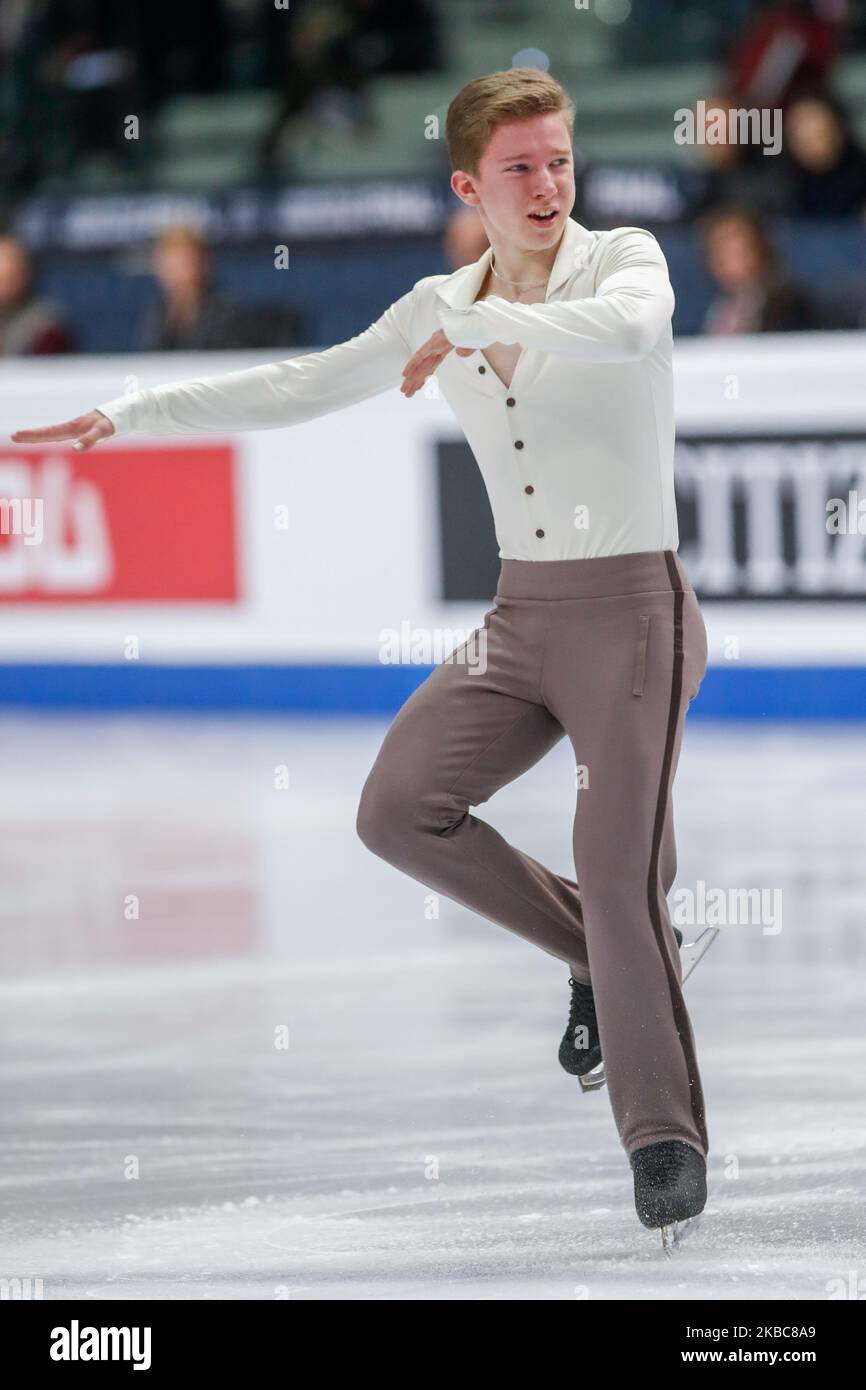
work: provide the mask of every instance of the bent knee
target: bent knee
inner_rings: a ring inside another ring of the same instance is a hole
[[[436,798],[428,794],[419,794],[415,789],[371,774],[364,785],[356,816],[356,831],[363,843],[373,852],[383,857],[391,856],[419,837],[431,833],[440,833],[447,826]]]
[[[408,808],[404,799],[395,788],[386,785],[379,779],[371,775],[364,786],[356,815],[356,832],[365,846],[375,854],[385,857],[398,841],[401,827],[405,829],[408,819]]]

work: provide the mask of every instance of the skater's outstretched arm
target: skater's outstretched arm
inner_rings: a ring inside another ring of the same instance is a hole
[[[15,432],[11,437],[16,444],[75,439],[74,449],[87,449],[113,433],[188,434],[274,428],[301,423],[354,404],[400,384],[403,370],[413,351],[410,342],[411,317],[417,305],[419,284],[396,301],[363,333],[325,350],[242,370],[142,389],[100,404],[96,409],[63,424]]]
[[[619,228],[611,237],[600,264],[594,296],[549,303],[519,304],[494,295],[464,307],[437,305],[438,320],[449,341],[457,347],[483,349],[495,342],[569,356],[586,362],[607,363],[638,361],[647,356],[658,341],[674,310],[674,297],[664,256],[654,236],[643,228]]]

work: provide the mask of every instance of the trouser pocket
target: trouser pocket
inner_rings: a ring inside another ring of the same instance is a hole
[[[644,692],[646,669],[648,635],[650,623],[650,615],[643,614],[638,616],[638,630],[633,669],[633,677],[632,694],[636,696],[642,696]]]

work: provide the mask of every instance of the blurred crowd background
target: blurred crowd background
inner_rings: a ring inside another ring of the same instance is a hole
[[[443,123],[449,101],[463,83],[485,72],[528,64],[546,68],[566,86],[577,106],[574,147],[578,195],[573,215],[590,228],[637,224],[655,231],[668,258],[677,299],[674,329],[682,335],[866,328],[866,0],[588,0],[585,8],[576,0],[290,0],[0,0],[0,355],[325,346],[361,331],[418,279],[477,259],[488,243],[476,215],[451,195]],[[760,144],[677,142],[676,112],[700,112],[755,107],[782,112],[782,149],[768,155]],[[289,247],[288,263],[275,264],[275,245]]]

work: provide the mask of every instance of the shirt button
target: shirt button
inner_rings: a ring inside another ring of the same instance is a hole
[[[486,369],[483,365],[479,365],[478,367],[478,371],[480,374],[484,374],[486,370]]]
[[[513,446],[517,449],[521,449],[525,446],[522,440],[516,440]]]
[[[537,529],[535,535],[540,538],[543,537],[545,533],[542,529]]]
[[[509,397],[506,401],[506,405],[510,407],[516,404],[515,398]]]
[[[525,487],[525,491],[527,494],[531,494],[535,491],[533,485],[528,485]]]

